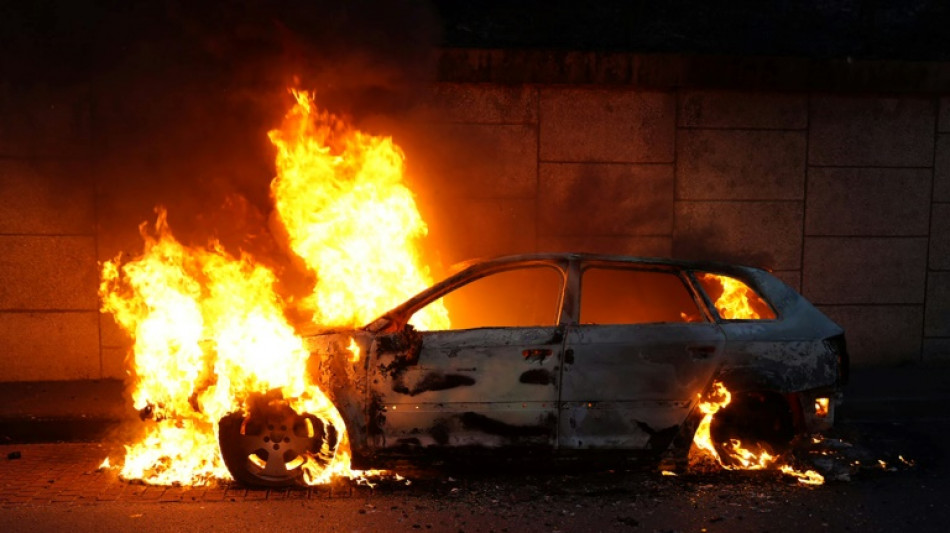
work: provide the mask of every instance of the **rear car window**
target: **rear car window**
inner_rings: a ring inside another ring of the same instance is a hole
[[[740,280],[726,275],[703,272],[696,272],[695,276],[701,287],[717,310],[721,318],[729,320],[769,320],[777,318],[775,312],[765,300],[749,286]]]
[[[640,270],[629,268],[590,267],[584,270],[581,281],[581,297],[580,320],[582,324],[629,324],[702,321],[702,315],[690,292],[679,276],[670,272]]]

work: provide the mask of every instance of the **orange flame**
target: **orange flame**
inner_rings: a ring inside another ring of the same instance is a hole
[[[231,477],[218,452],[217,421],[230,412],[247,412],[250,394],[276,391],[293,410],[317,415],[332,424],[342,438],[329,466],[307,458],[302,466],[306,483],[326,483],[336,476],[353,476],[344,423],[335,407],[306,371],[309,352],[283,312],[289,305],[275,292],[276,273],[243,254],[236,258],[215,241],[204,247],[184,246],[171,235],[165,211],[159,208],[154,230],[143,224],[144,253],[130,261],[119,257],[102,265],[100,291],[102,306],[133,339],[130,373],[134,406],[152,417],[139,441],[127,446],[120,476],[156,484],[204,484]],[[277,150],[277,175],[271,186],[278,219],[284,224],[291,248],[318,277],[309,306],[315,322],[324,326],[362,325],[432,282],[414,246],[427,230],[402,179],[402,152],[390,139],[370,136],[352,129],[331,114],[315,111],[311,96],[294,91],[296,102],[279,129],[268,133]],[[449,324],[445,307],[429,306],[435,309],[420,318],[418,327]],[[359,361],[359,347],[353,342],[349,347],[351,361]]]
[[[429,231],[417,209],[412,193],[403,183],[403,152],[389,137],[375,137],[351,128],[334,115],[316,110],[311,95],[293,91],[297,103],[287,115],[281,128],[270,132],[269,137],[278,150],[277,162],[278,175],[270,186],[277,212],[288,234],[291,248],[318,277],[313,296],[307,304],[314,314],[313,322],[326,326],[362,326],[411,295],[429,286],[433,281],[414,244]],[[428,306],[414,317],[413,325],[421,329],[447,328],[448,311],[439,304]]]
[[[743,445],[739,439],[733,439],[721,444],[722,451],[728,455],[729,461],[724,461],[711,436],[711,426],[714,416],[731,402],[732,395],[722,382],[716,380],[704,399],[700,396],[699,410],[704,415],[694,435],[693,445],[698,454],[712,458],[723,468],[729,470],[760,470],[775,468],[786,474],[797,478],[801,484],[818,485],[823,484],[825,478],[813,470],[800,471],[787,464],[778,464],[779,457],[771,454],[757,445],[758,451]]]
[[[720,292],[712,289],[717,287],[721,292],[714,304],[720,315],[724,319],[775,319],[774,313],[762,299],[750,288],[740,280],[727,276],[708,273],[702,273],[698,278],[707,291],[714,294]]]

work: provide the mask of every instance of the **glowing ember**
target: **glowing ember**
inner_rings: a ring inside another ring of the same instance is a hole
[[[775,319],[774,313],[764,301],[750,288],[740,280],[727,276],[708,273],[698,274],[699,281],[714,300],[714,305],[723,319]]]
[[[825,479],[818,473],[811,470],[801,472],[786,464],[778,465],[778,458],[759,446],[745,447],[741,441],[733,439],[721,445],[721,449],[728,457],[724,460],[712,439],[711,426],[714,416],[731,402],[732,395],[722,382],[716,381],[705,398],[700,398],[699,410],[704,415],[694,435],[693,445],[697,453],[712,458],[723,468],[730,470],[761,470],[771,468],[777,468],[785,474],[796,477],[802,484],[821,485]]]
[[[815,398],[815,403],[814,407],[816,416],[821,417],[827,417],[829,413],[829,409],[830,399],[825,397]]]
[[[142,224],[143,255],[130,260],[119,258],[102,264],[100,291],[102,306],[134,340],[130,372],[133,405],[149,420],[139,441],[127,446],[120,476],[156,484],[202,484],[231,477],[219,453],[218,421],[230,412],[248,414],[252,395],[266,394],[299,413],[310,413],[330,423],[341,437],[337,449],[320,449],[321,462],[309,456],[291,461],[287,469],[301,467],[305,483],[326,483],[336,476],[359,476],[351,470],[344,422],[328,397],[311,381],[305,366],[310,354],[284,314],[288,304],[275,291],[276,274],[247,255],[234,257],[215,241],[200,247],[185,246],[172,236],[165,211],[160,209],[154,229]],[[427,232],[409,190],[402,183],[402,152],[388,139],[373,137],[350,128],[334,116],[316,111],[309,96],[295,92],[296,102],[281,128],[268,134],[277,149],[277,175],[271,187],[279,220],[284,224],[292,249],[318,277],[309,307],[316,323],[326,326],[362,325],[431,282],[415,248],[416,240]],[[449,324],[445,308],[429,306],[435,308],[416,325]],[[354,340],[349,347],[352,362],[358,361],[361,353]]]

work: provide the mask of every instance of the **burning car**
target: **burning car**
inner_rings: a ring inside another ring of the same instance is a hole
[[[833,423],[835,405],[849,370],[843,330],[782,281],[762,269],[717,263],[581,254],[530,254],[473,262],[359,329],[339,329],[308,335],[309,373],[329,395],[344,421],[355,468],[383,468],[409,461],[492,455],[545,457],[588,456],[611,452],[664,459],[665,463],[683,466],[704,413],[700,401],[716,387],[727,386],[733,401],[716,414],[709,429],[715,447],[739,438],[777,451],[797,437],[830,428]],[[247,484],[292,485],[302,476],[299,466],[308,455],[328,463],[342,437],[327,420],[282,406],[280,399],[261,397],[247,413],[234,413],[221,419],[218,438],[225,463],[235,479]],[[428,307],[445,305],[452,319],[451,326],[422,328],[413,326]]]

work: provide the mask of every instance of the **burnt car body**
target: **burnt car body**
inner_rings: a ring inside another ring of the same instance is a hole
[[[604,452],[660,457],[675,465],[684,464],[699,419],[698,400],[719,379],[734,393],[733,413],[723,410],[718,433],[780,442],[832,426],[835,401],[848,373],[843,330],[782,281],[761,269],[717,263],[584,254],[530,254],[477,262],[423,291],[362,329],[329,332],[308,336],[312,374],[321,381],[345,420],[356,468],[385,467],[407,460],[459,457],[486,452],[492,457],[593,455]],[[762,311],[760,319],[725,319],[706,280],[711,275],[737,280],[751,291]],[[443,303],[448,307],[455,325],[443,331],[419,331],[410,324],[414,316],[428,306]],[[362,355],[355,363],[348,354],[354,340]],[[819,408],[817,398],[831,398],[830,406]]]

